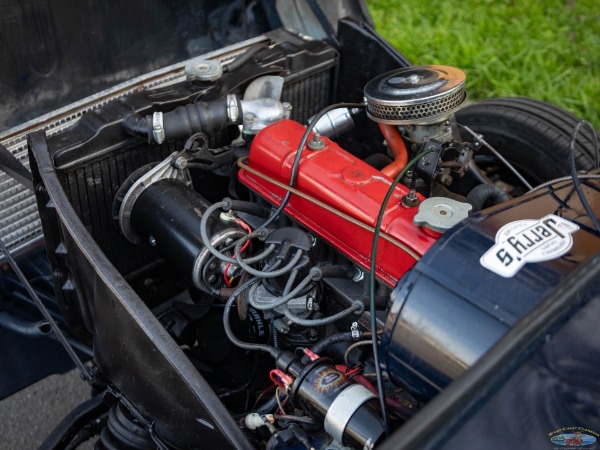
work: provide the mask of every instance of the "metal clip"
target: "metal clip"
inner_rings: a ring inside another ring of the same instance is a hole
[[[165,134],[163,122],[163,112],[155,112],[153,115],[152,126],[153,124],[153,136],[155,140],[158,144],[162,144],[165,138]]]
[[[360,334],[359,326],[358,322],[353,322],[351,326],[352,339],[354,340],[358,340],[360,337],[361,332]]]
[[[239,115],[239,110],[237,97],[233,94],[227,94],[227,113],[230,123],[238,123],[240,118]]]

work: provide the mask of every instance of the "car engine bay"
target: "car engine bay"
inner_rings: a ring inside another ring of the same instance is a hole
[[[562,282],[600,251],[600,193],[596,133],[580,125],[574,116],[548,104],[523,98],[469,102],[467,76],[460,69],[442,65],[412,66],[377,42],[361,53],[354,52],[364,38],[356,23],[341,20],[338,31],[357,40],[344,48],[279,28],[221,55],[187,61],[184,79],[164,80],[106,102],[54,134],[35,131],[28,138],[35,193],[58,302],[71,334],[93,349],[93,361],[82,368],[100,398],[93,410],[102,412],[97,449],[192,448],[341,449],[378,447],[470,368]],[[537,113],[547,110],[555,122],[542,122]],[[573,175],[569,162],[588,172]]]

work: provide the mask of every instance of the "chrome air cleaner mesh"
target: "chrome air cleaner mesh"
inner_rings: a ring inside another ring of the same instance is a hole
[[[466,98],[466,93],[464,89],[465,75],[461,70],[449,66],[432,65],[428,66],[416,66],[394,70],[381,75],[370,81],[365,87],[364,92],[367,102],[367,112],[370,118],[377,122],[399,125],[418,124],[426,124],[444,121],[463,104]]]

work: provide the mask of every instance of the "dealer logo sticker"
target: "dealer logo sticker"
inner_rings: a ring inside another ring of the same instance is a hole
[[[548,215],[538,220],[521,220],[508,223],[498,230],[495,239],[496,244],[485,253],[480,259],[482,266],[501,276],[508,278],[513,276],[527,263],[547,261],[563,256],[572,248],[573,240],[571,234],[580,229],[577,225],[563,218],[553,215]]]
[[[557,446],[572,447],[583,447],[589,450],[596,448],[595,444],[599,436],[595,431],[582,427],[566,427],[554,431],[549,434],[550,441]],[[561,447],[554,447],[557,449]]]

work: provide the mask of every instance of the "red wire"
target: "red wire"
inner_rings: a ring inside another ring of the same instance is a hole
[[[276,388],[277,386],[277,384],[273,384],[268,387],[260,392],[259,395],[265,394],[267,392]]]
[[[245,222],[238,218],[235,218],[235,222],[243,228],[250,234],[252,231],[249,225],[248,226]],[[242,253],[249,246],[250,242],[250,240],[248,240],[242,247],[239,252]]]
[[[270,371],[269,375],[271,379],[274,383],[280,387],[285,387],[284,383],[281,381],[277,375],[276,370],[278,369],[274,369]]]
[[[223,273],[223,277],[225,282],[228,287],[231,287],[231,284],[227,276],[228,271],[232,263],[228,262],[225,267]]]
[[[223,277],[227,287],[232,287],[230,279],[228,277],[228,271],[231,265],[231,262],[228,262],[225,267],[223,273]],[[235,218],[235,222],[243,228],[250,234],[252,231],[250,227],[245,222],[238,218]],[[240,250],[240,253],[244,252],[250,244],[250,240],[247,240]],[[232,257],[235,258],[235,256]]]

